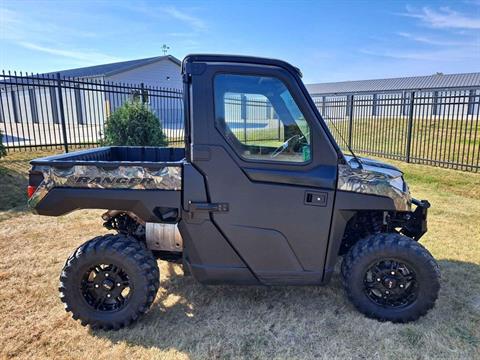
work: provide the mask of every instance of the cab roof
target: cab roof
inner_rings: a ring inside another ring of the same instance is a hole
[[[184,66],[186,63],[199,62],[222,62],[245,63],[265,65],[270,65],[284,68],[289,71],[301,77],[303,76],[300,69],[282,60],[250,56],[238,55],[212,54],[190,54],[185,57],[183,61],[182,68],[182,72],[185,70]]]

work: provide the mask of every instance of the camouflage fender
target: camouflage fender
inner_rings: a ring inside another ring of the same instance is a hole
[[[395,179],[395,177],[385,173],[355,168],[350,167],[352,166],[340,164],[338,168],[339,170],[337,188],[339,190],[363,193],[389,197],[393,200],[397,210],[402,211],[411,211],[411,206],[412,200],[409,191],[402,191],[393,186],[390,182]]]

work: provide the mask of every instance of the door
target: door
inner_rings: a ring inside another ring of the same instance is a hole
[[[285,69],[271,66],[206,63],[201,74],[192,76],[191,99],[192,145],[192,162],[206,178],[209,202],[228,205],[211,214],[213,222],[257,278],[265,284],[314,284],[322,281],[336,182],[336,152],[323,130],[318,115],[304,96],[304,88],[299,79]]]

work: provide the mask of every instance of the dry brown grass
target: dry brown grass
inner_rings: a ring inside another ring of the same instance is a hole
[[[183,277],[180,267],[161,262],[161,289],[151,310],[132,327],[116,332],[91,331],[71,319],[58,299],[58,276],[65,260],[72,250],[89,238],[105,232],[99,217],[100,211],[81,211],[59,218],[38,217],[17,209],[13,216],[4,217],[0,224],[0,357],[34,359],[52,358],[67,359],[188,359],[264,358],[285,359],[339,358],[368,359],[480,359],[480,192],[480,175],[399,163],[400,167],[406,171],[413,193],[432,202],[428,233],[422,241],[438,260],[442,271],[442,289],[435,309],[417,322],[404,325],[377,322],[360,315],[346,299],[337,274],[326,287],[265,287],[201,286],[189,277]],[[0,167],[12,167],[1,160]],[[0,185],[4,191],[4,178],[0,178]],[[26,168],[20,160],[16,167]]]

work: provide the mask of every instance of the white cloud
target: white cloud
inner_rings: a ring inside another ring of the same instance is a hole
[[[425,7],[417,9],[407,5],[406,13],[400,14],[411,18],[418,19],[422,25],[427,26],[433,30],[418,32],[399,31],[395,34],[411,41],[412,47],[405,47],[404,49],[392,48],[388,46],[383,48],[375,47],[364,48],[359,52],[372,56],[389,58],[401,60],[410,60],[422,62],[430,62],[435,63],[441,61],[445,61],[456,62],[462,60],[480,59],[480,51],[478,51],[478,33],[477,29],[480,29],[480,17],[471,16],[451,9],[447,7],[443,7],[436,9]],[[440,30],[449,30],[447,32]]]
[[[22,24],[17,13],[8,9],[0,7],[0,39],[6,39],[15,38],[17,33],[22,31]]]
[[[0,19],[2,23],[2,24],[7,23],[18,22],[18,20],[15,12],[10,10],[6,8],[1,7],[0,10]]]
[[[4,40],[12,44],[31,50],[57,56],[75,60],[75,63],[82,66],[122,61],[122,59],[91,49],[72,49],[62,44],[69,43],[73,43],[72,39],[85,37],[90,38],[95,35],[93,33],[80,30],[78,32],[75,28],[64,29],[54,24],[42,22],[25,18],[22,13],[0,7],[0,40]]]
[[[62,27],[50,22],[41,21],[34,19],[26,18],[25,14],[0,7],[0,39],[15,40],[38,38],[57,39],[61,37],[76,38],[93,38],[97,36],[97,34],[91,31],[87,31],[71,27]]]
[[[207,27],[205,22],[201,19],[178,9],[174,7],[168,7],[161,10],[172,17],[185,23],[196,30],[206,30]]]
[[[184,24],[179,26],[187,26],[195,31],[205,31],[208,27],[206,22],[199,17],[192,15],[192,9],[186,10],[171,6],[152,7],[152,3],[145,3],[139,2],[134,5],[130,4],[122,4],[123,7],[131,11],[134,11],[143,15],[160,20],[165,20],[165,15],[174,20],[178,20]],[[174,31],[175,34],[187,34],[187,31],[177,32]]]
[[[480,0],[465,0],[464,2],[468,4],[470,4],[480,6]]]
[[[188,38],[192,37],[192,33],[190,32],[172,32],[167,34],[168,36],[180,38]]]
[[[94,51],[88,50],[84,51],[63,49],[64,48],[56,48],[48,47],[24,41],[20,41],[16,43],[23,47],[28,49],[64,57],[69,58],[80,61],[85,64],[89,64],[108,63],[122,61],[122,59],[114,57],[101,53]]]
[[[469,51],[465,48],[453,48],[449,49],[432,51],[414,51],[410,50],[406,51],[390,50],[359,49],[359,51],[364,54],[377,57],[394,58],[392,59],[405,60],[431,61],[433,62],[441,60],[444,61],[452,61],[468,59],[480,59],[480,54]]]
[[[413,40],[413,41],[426,44],[438,46],[467,46],[472,43],[458,41],[442,40],[444,39],[433,38],[420,35],[418,35],[406,32],[399,32],[396,34],[407,39]]]
[[[480,17],[472,17],[453,10],[448,7],[443,7],[437,10],[426,7],[419,9],[407,6],[406,13],[400,14],[408,17],[420,19],[424,24],[432,28],[449,29],[480,29]]]

